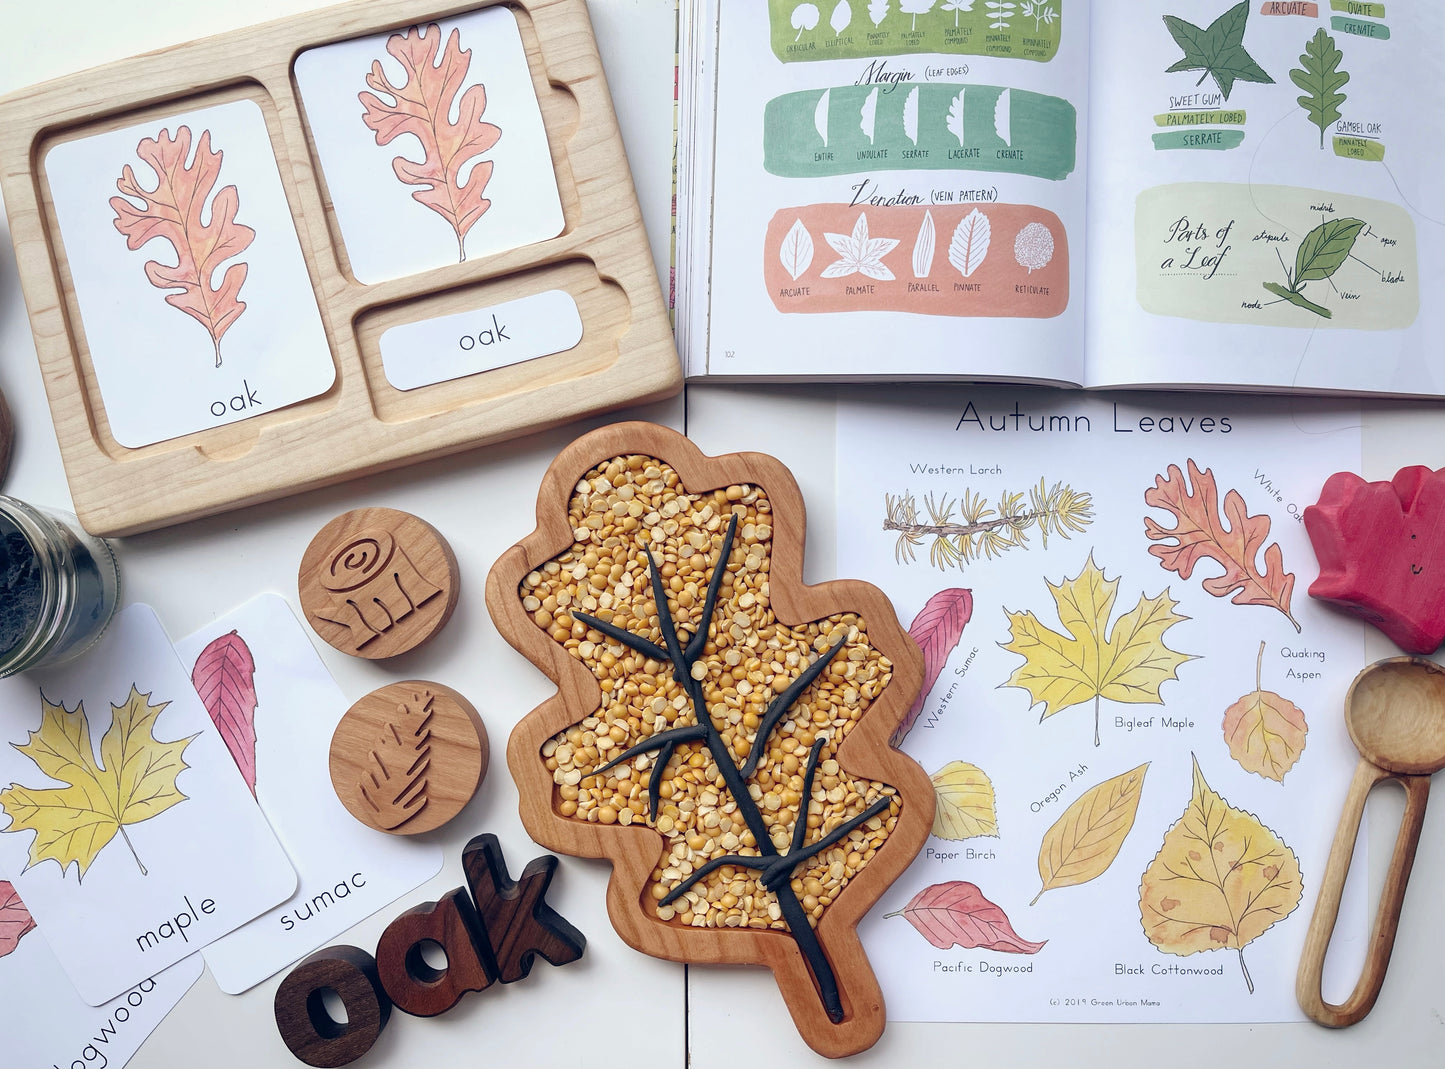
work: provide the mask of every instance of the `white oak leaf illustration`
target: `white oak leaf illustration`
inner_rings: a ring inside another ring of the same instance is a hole
[[[903,115],[904,133],[916,147],[918,140],[918,125],[919,87],[915,86],[910,92],[904,103]]]
[[[916,239],[912,257],[912,267],[915,278],[927,278],[930,273],[935,252],[936,238],[935,226],[930,211],[926,211]]]
[[[806,227],[799,217],[784,237],[780,250],[780,261],[795,282],[808,268],[814,259],[814,243]]]
[[[1005,88],[1000,94],[995,105],[994,122],[996,134],[1004,141],[1005,145],[1011,145],[1011,90]]]
[[[835,37],[841,34],[851,22],[852,14],[851,7],[848,0],[839,0],[830,17],[830,25],[835,33]]]
[[[860,128],[872,145],[874,140],[876,112],[879,90],[875,87],[866,98],[860,112]]]
[[[879,281],[892,281],[895,277],[891,270],[882,262],[882,258],[899,244],[899,240],[890,238],[870,238],[865,212],[861,213],[850,237],[826,232],[824,237],[841,258],[828,266],[822,273],[823,278],[834,278],[845,277],[858,273]]]
[[[949,261],[965,277],[970,277],[983,262],[988,252],[991,235],[991,227],[988,217],[975,208],[959,224],[954,233],[950,244]]]
[[[958,140],[960,147],[964,145],[965,132],[964,113],[965,90],[961,89],[952,102],[947,117],[947,128]]]
[[[831,89],[827,89],[821,96],[815,108],[814,117],[814,125],[822,139],[825,149],[828,144],[828,125],[830,106]]]

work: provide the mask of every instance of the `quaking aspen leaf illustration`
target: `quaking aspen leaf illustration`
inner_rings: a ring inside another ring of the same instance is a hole
[[[1039,850],[1038,865],[1042,888],[1030,904],[1034,904],[1048,890],[1086,883],[1103,874],[1115,860],[1135,820],[1148,763],[1095,785],[1078,798],[1045,834]]]
[[[225,186],[210,197],[221,171],[223,152],[211,149],[210,132],[203,129],[196,144],[194,160],[190,164],[192,132],[183,124],[173,138],[168,130],[162,130],[156,139],[142,139],[135,152],[155,171],[157,187],[145,190],[128,163],[116,185],[121,195],[108,201],[115,213],[114,226],[126,239],[127,249],[137,250],[156,237],[169,243],[178,258],[174,267],[151,259],[143,267],[150,285],[163,290],[180,289],[165,296],[165,301],[193,318],[206,329],[213,344],[215,367],[221,367],[221,338],[247,308],[238,296],[249,269],[245,262],[227,266],[217,287],[212,282],[222,264],[247,249],[255,238],[255,230],[236,221],[240,198],[235,185]]]
[[[405,79],[401,85],[391,85],[379,60],[374,62],[365,82],[373,91],[357,95],[365,110],[362,121],[374,132],[377,145],[386,146],[402,134],[413,134],[420,142],[425,156],[419,164],[400,155],[392,160],[393,171],[402,183],[418,187],[411,198],[440,215],[455,231],[460,261],[466,260],[465,237],[493,203],[482,195],[495,167],[492,160],[477,162],[463,183],[459,174],[467,164],[496,145],[502,134],[500,127],[481,119],[487,105],[484,85],[473,85],[457,97],[470,69],[471,52],[460,47],[459,30],[453,29],[442,49],[440,28],[432,23],[424,28],[412,27],[389,38],[385,49],[404,67]],[[453,108],[458,112],[456,122],[450,118]],[[392,98],[390,104],[376,94]]]
[[[215,639],[205,647],[197,658],[190,678],[254,797],[256,793],[256,737],[254,720],[257,702],[254,684],[255,663],[247,645],[235,630]]]
[[[930,886],[917,894],[902,910],[884,916],[902,916],[935,947],[946,949],[957,946],[967,949],[978,948],[1009,953],[1036,954],[1048,941],[1033,942],[1022,938],[1015,931],[1003,910],[985,897],[976,885],[963,881],[951,881]]]
[[[35,924],[25,905],[11,883],[7,881],[0,881],[0,958],[15,951],[22,937],[35,928]]]
[[[945,765],[931,776],[938,797],[932,833],[936,837],[948,840],[961,840],[978,837],[999,837],[994,788],[987,774],[976,766],[962,761],[953,761]]]
[[[971,618],[973,603],[971,591],[960,588],[949,588],[933,594],[909,627],[909,635],[918,645],[924,656],[924,678],[918,697],[898,725],[891,740],[892,745],[899,746],[917,721],[927,697],[951,654],[957,646],[965,627]]]
[[[1028,690],[1033,704],[1044,703],[1041,721],[1061,711],[1093,699],[1095,716],[1094,745],[1099,746],[1099,707],[1101,699],[1133,704],[1163,704],[1159,689],[1165,681],[1177,679],[1176,668],[1194,658],[1165,646],[1164,635],[1174,625],[1189,618],[1175,613],[1176,604],[1167,588],[1151,599],[1141,594],[1137,606],[1110,625],[1120,579],[1107,580],[1090,555],[1078,577],[1048,584],[1066,634],[1061,634],[1044,625],[1032,611],[1006,613],[1010,624],[1011,640],[999,646],[1026,658],[1004,685]]]
[[[124,828],[151,819],[187,798],[176,786],[178,774],[188,768],[181,755],[195,736],[165,743],[153,735],[157,718],[169,704],[150,705],[150,694],[141,694],[133,684],[123,705],[112,705],[112,721],[101,741],[99,764],[95,759],[87,714],[81,703],[72,712],[43,698],[41,725],[18,750],[32,760],[43,774],[67,785],[60,788],[31,788],[15,783],[0,792],[0,807],[12,820],[3,833],[36,832],[29,850],[28,869],[48,859],[56,862],[64,873],[74,862],[81,880],[102,849],[119,833],[130,850],[143,876],[147,872]]]
[[[1279,782],[1298,761],[1305,747],[1308,729],[1304,713],[1288,699],[1262,688],[1262,664],[1266,643],[1261,641],[1256,667],[1256,689],[1240,698],[1226,710],[1223,722],[1223,733],[1232,757],[1246,770]]]
[[[1298,860],[1292,850],[1254,815],[1232,807],[1206,783],[1196,758],[1193,764],[1193,794],[1183,815],[1166,833],[1160,851],[1143,873],[1140,889],[1141,920],[1146,937],[1161,951],[1180,956],[1228,948],[1236,949],[1248,992],[1254,992],[1243,949],[1298,907],[1303,890]]]

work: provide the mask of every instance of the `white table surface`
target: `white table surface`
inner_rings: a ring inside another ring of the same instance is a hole
[[[552,690],[542,675],[506,645],[491,624],[481,597],[485,575],[498,555],[529,530],[538,481],[558,449],[598,420],[120,542],[125,600],[152,603],[174,637],[188,633],[263,590],[281,591],[295,604],[295,569],[308,538],[332,515],[355,506],[385,505],[419,513],[446,534],[462,563],[463,593],[455,616],[435,642],[384,665],[361,662],[321,645],[321,655],[350,699],[406,676],[434,678],[472,696],[490,730],[495,758],[489,777],[464,814],[436,834],[447,855],[441,875],[339,939],[370,949],[394,914],[461,884],[461,845],[482,830],[498,834],[514,874],[542,849],[528,839],[517,816],[517,793],[500,756],[512,725]],[[772,1046],[754,1065],[824,1064],[797,1037],[769,973],[750,968],[685,968],[636,954],[613,934],[604,912],[605,862],[564,858],[548,899],[589,938],[584,960],[557,970],[540,963],[527,980],[468,997],[443,1017],[424,1021],[398,1013],[361,1066],[737,1066],[744,1056],[731,1051],[766,1039]],[[1445,920],[1439,907],[1445,875],[1445,803],[1428,814],[1391,969],[1379,1005],[1362,1024],[1337,1033],[1306,1024],[1265,1026],[891,1025],[876,1048],[852,1062],[872,1066],[1056,1065],[1445,1066]],[[123,57],[319,6],[310,0],[0,0],[0,94]],[[709,453],[759,448],[778,457],[795,471],[809,507],[807,578],[832,578],[835,526],[834,391],[828,387],[693,387],[680,399],[621,414],[681,426]],[[667,277],[671,185],[673,58],[672,0],[588,0],[661,279]],[[206,973],[136,1056],[134,1067],[297,1065],[278,1039],[270,1007],[279,976],[239,997],[223,995]],[[13,262],[8,250],[0,259],[0,380],[18,421],[16,454],[4,491],[35,503],[70,506]],[[1365,475],[1383,479],[1408,462],[1445,466],[1445,410],[1425,405],[1376,403],[1366,412]],[[1371,819],[1373,885],[1377,891],[1400,807],[1389,793]],[[1371,633],[1370,657],[1392,653],[1384,639]]]

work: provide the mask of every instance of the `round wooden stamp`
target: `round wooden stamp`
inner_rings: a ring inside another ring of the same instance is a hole
[[[449,545],[433,527],[412,514],[388,508],[361,508],[342,514],[325,525],[307,546],[299,571],[299,596],[305,618],[323,639],[343,653],[370,659],[385,659],[407,652],[432,638],[449,619],[457,603],[460,581],[458,563]]]
[[[334,790],[347,810],[364,824],[381,831],[408,835],[433,830],[454,817],[470,800],[482,782],[490,756],[487,732],[476,710],[462,695],[445,686],[427,681],[411,680],[388,685],[368,694],[352,706],[337,725],[330,745],[329,768]]]

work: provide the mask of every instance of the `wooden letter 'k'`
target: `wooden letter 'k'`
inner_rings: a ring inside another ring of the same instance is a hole
[[[504,984],[526,978],[537,954],[556,967],[576,960],[582,955],[586,938],[545,902],[545,896],[558,863],[550,854],[535,859],[526,866],[518,882],[511,881],[497,837],[489,833],[474,837],[463,850],[463,868],[485,936],[483,953],[490,956],[487,970]]]

